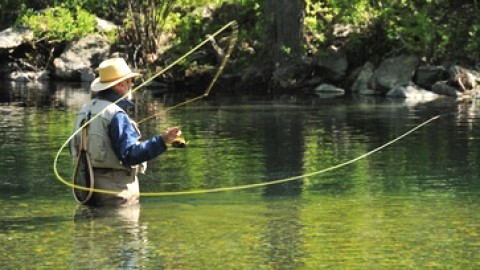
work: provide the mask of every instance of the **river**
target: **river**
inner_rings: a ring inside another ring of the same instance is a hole
[[[172,148],[150,163],[147,173],[140,177],[142,191],[152,196],[142,196],[140,206],[123,209],[92,209],[76,204],[69,187],[58,180],[71,178],[73,163],[67,150],[60,151],[55,175],[53,163],[58,151],[70,135],[75,114],[89,95],[79,84],[45,84],[19,85],[3,82],[0,88],[0,147],[2,155],[0,162],[0,269],[427,269],[480,269],[480,181],[480,120],[475,106],[447,99],[426,103],[370,97],[352,97],[296,103],[209,99],[196,102],[163,113],[139,126],[145,138],[158,133],[168,126],[179,124],[188,143],[186,148]],[[156,94],[151,90],[142,90],[135,94],[140,104],[133,114],[137,120],[175,104],[170,98]],[[367,155],[371,151],[391,141],[438,114],[440,117],[399,140]],[[233,189],[223,192],[178,195],[170,192],[199,191],[225,187]],[[270,185],[269,181],[287,179],[285,183]],[[260,187],[247,185],[263,183]]]

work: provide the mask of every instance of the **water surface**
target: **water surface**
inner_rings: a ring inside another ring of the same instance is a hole
[[[58,149],[71,134],[75,113],[89,95],[78,85],[7,86],[0,87],[0,148],[3,157],[0,161],[0,201],[2,205],[0,224],[0,268],[6,269],[310,269],[475,269],[480,267],[479,161],[480,133],[476,108],[449,100],[417,104],[374,98],[315,101],[303,104],[203,101],[173,110],[141,125],[145,138],[171,125],[181,125],[188,144],[186,149],[172,149],[149,164],[149,171],[140,178],[143,192],[164,192],[198,190],[260,183],[312,173],[353,159],[397,137],[437,114],[442,117],[387,148],[347,166],[287,183],[245,190],[196,195],[143,197],[140,207],[121,209],[91,209],[78,205],[72,198],[70,188],[59,182],[53,172],[53,160]],[[144,90],[141,105],[134,114],[138,120],[163,108],[167,97],[153,98]],[[58,170],[68,180],[72,170],[70,154],[67,149],[61,153]]]

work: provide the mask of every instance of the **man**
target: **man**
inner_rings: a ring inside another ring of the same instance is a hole
[[[95,189],[107,190],[109,192],[94,192],[80,201],[78,195],[74,192],[76,199],[85,204],[98,206],[111,205],[132,205],[138,203],[140,194],[137,174],[146,170],[146,161],[153,159],[167,150],[167,146],[180,136],[181,130],[177,127],[168,128],[161,134],[144,141],[140,141],[140,133],[135,122],[126,113],[127,108],[133,106],[131,100],[131,93],[134,78],[140,76],[140,74],[132,72],[123,58],[114,58],[103,61],[98,67],[99,77],[94,80],[91,85],[91,91],[97,93],[95,97],[84,105],[78,114],[75,125],[75,131],[91,118],[95,119],[87,125],[85,133],[79,132],[75,135],[71,145],[72,152],[75,158],[83,152],[86,156],[91,169],[84,174],[93,184]],[[124,95],[129,96],[116,103],[114,103]],[[84,142],[84,151],[82,151],[82,135]],[[84,169],[90,167],[84,165]]]

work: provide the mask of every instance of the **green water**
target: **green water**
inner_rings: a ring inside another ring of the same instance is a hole
[[[283,197],[263,199],[257,194],[230,194],[191,199],[173,200],[155,199],[143,201],[140,209],[129,209],[121,213],[96,213],[75,205],[64,198],[10,201],[3,213],[6,218],[2,222],[2,269],[36,268],[67,269],[116,269],[120,268],[173,269],[394,269],[473,269],[479,266],[479,231],[478,200],[471,199],[468,206],[462,199],[439,196],[413,196],[378,197],[352,196],[344,197],[307,196],[300,198]]]
[[[189,143],[186,149],[172,149],[149,164],[149,172],[140,178],[143,192],[185,191],[259,183],[312,173],[353,159],[395,138],[433,116],[442,114],[441,118],[385,149],[345,167],[283,184],[239,191],[183,196],[143,197],[139,207],[123,209],[92,209],[78,205],[72,198],[70,189],[58,181],[53,172],[53,160],[58,149],[69,136],[75,111],[87,96],[75,87],[69,86],[25,96],[16,88],[6,88],[0,91],[0,147],[3,158],[0,162],[0,269],[476,269],[480,268],[480,226],[479,199],[480,121],[467,106],[449,101],[415,105],[376,99],[317,101],[305,105],[279,104],[200,102],[171,112],[140,127],[145,137],[157,133],[168,125],[180,124]],[[69,180],[72,163],[67,151],[62,151],[58,168],[61,175]],[[142,108],[162,108],[161,101],[148,101]],[[137,119],[149,113],[139,109]]]

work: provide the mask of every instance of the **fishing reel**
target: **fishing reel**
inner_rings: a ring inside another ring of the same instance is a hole
[[[187,143],[184,138],[180,137],[176,138],[176,139],[172,141],[171,146],[175,148],[185,148],[187,144]]]

